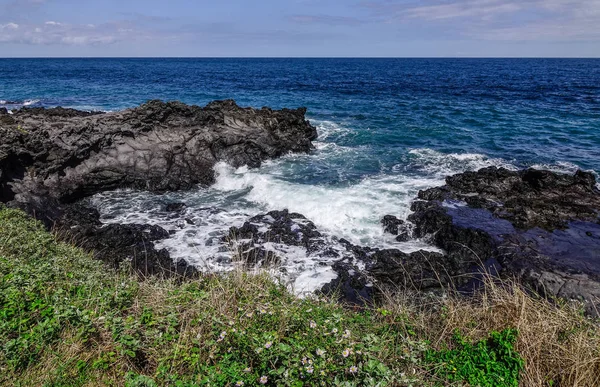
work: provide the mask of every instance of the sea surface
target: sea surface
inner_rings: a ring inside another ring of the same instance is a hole
[[[215,99],[234,99],[242,106],[283,108],[308,107],[307,117],[319,130],[315,151],[308,155],[291,155],[266,163],[260,169],[232,168],[225,164],[217,164],[217,183],[211,188],[159,195],[133,191],[118,191],[94,196],[105,222],[142,222],[158,224],[176,233],[158,246],[167,248],[175,259],[184,258],[205,270],[231,270],[230,251],[219,241],[230,226],[240,225],[252,215],[285,208],[303,214],[332,240],[343,237],[357,244],[379,247],[395,247],[407,251],[430,247],[424,240],[399,243],[383,233],[378,220],[388,213],[405,219],[418,190],[442,184],[448,175],[489,166],[501,166],[513,169],[534,167],[569,173],[579,168],[600,173],[600,60],[588,59],[0,59],[0,107],[15,109],[24,106],[58,106],[109,111],[133,107],[151,99],[177,100],[202,106]],[[336,276],[327,265],[319,264],[320,259],[295,248],[271,246],[286,256],[278,273],[298,290],[312,290]],[[186,220],[164,212],[164,204],[175,201],[187,203]]]

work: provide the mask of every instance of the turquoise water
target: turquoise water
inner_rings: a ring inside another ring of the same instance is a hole
[[[93,110],[116,110],[135,106],[149,99],[180,100],[187,103],[203,105],[214,99],[232,98],[243,106],[308,107],[308,116],[321,134],[313,154],[288,156],[255,170],[237,169],[219,164],[217,185],[209,189],[158,196],[140,192],[123,191],[95,197],[106,221],[152,222],[176,231],[175,236],[163,244],[177,257],[186,257],[198,264],[218,268],[224,265],[217,259],[223,252],[218,240],[227,227],[239,224],[255,213],[284,208],[303,213],[331,237],[345,237],[357,243],[413,250],[425,246],[422,240],[399,244],[383,234],[378,223],[382,216],[391,213],[405,218],[418,190],[441,184],[446,175],[493,165],[516,169],[531,166],[567,172],[580,168],[600,172],[600,60],[586,59],[0,59],[0,105],[10,109],[22,106],[62,106]],[[160,208],[165,202],[174,200],[185,201],[194,226],[167,217]],[[315,270],[314,261],[298,252],[286,252],[296,260],[287,270],[304,276]]]

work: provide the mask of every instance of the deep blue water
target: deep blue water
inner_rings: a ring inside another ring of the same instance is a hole
[[[410,205],[418,190],[442,183],[446,175],[493,165],[517,168],[533,166],[568,172],[581,168],[600,172],[600,60],[588,59],[0,59],[0,106],[11,108],[27,105],[72,107],[91,110],[113,110],[132,107],[151,99],[176,100],[201,105],[216,99],[234,98],[241,106],[308,107],[308,117],[318,128],[320,135],[314,154],[289,156],[256,170],[234,169],[219,164],[217,185],[209,189],[159,196],[138,192],[122,192],[100,195],[95,199],[106,221],[152,222],[177,231],[175,236],[163,243],[175,257],[182,256],[200,265],[219,266],[212,258],[220,254],[219,236],[230,226],[262,211],[287,208],[304,214],[330,235],[347,237],[357,243],[374,245],[391,244],[406,250],[423,247],[418,240],[399,245],[383,234],[378,220],[387,213],[407,217]],[[286,256],[296,256],[285,270],[300,276],[302,284],[327,278],[311,260],[298,252],[285,251]],[[188,203],[187,216],[196,220],[194,226],[171,221],[160,209],[165,200],[179,200]],[[225,210],[220,212],[205,211],[209,207]]]
[[[600,171],[600,60],[588,59],[1,59],[0,64],[0,100],[13,101],[38,100],[41,106],[67,106],[88,109],[112,110],[135,106],[149,99],[177,100],[202,105],[214,99],[234,98],[240,105],[283,107],[307,106],[310,118],[335,122],[351,129],[354,133],[335,140],[340,145],[369,147],[373,162],[357,166],[363,174],[380,170],[375,160],[385,163],[408,148],[428,148],[447,153],[480,153],[513,161],[521,165],[545,163],[570,162],[584,168]]]

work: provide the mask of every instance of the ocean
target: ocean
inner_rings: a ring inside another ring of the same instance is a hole
[[[385,235],[378,221],[388,213],[405,219],[419,190],[443,184],[445,176],[490,165],[514,169],[533,167],[571,173],[579,168],[600,174],[600,60],[588,59],[0,59],[0,107],[11,109],[27,106],[58,106],[109,111],[133,107],[151,99],[176,100],[200,106],[217,99],[235,99],[240,106],[283,108],[308,107],[307,117],[319,130],[314,152],[307,155],[289,155],[252,170],[217,164],[217,183],[212,187],[161,195],[125,190],[100,194],[90,199],[100,209],[104,222],[153,223],[174,231],[174,235],[157,246],[167,248],[175,259],[182,258],[206,270],[231,270],[230,253],[220,240],[230,226],[239,226],[252,215],[285,208],[307,216],[331,239],[344,238],[361,245],[398,248],[404,251],[433,248],[423,241],[396,242],[391,235]],[[299,289],[310,290],[328,281],[334,274],[320,260],[299,249],[287,248],[279,273]],[[166,202],[186,202],[185,220],[163,211]]]

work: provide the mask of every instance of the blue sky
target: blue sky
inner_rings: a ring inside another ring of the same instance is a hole
[[[333,56],[440,57],[503,57],[507,56],[578,57],[600,57],[600,0],[286,0],[249,1],[245,0],[119,0],[0,0],[0,56],[9,57],[34,56],[241,56],[328,57]]]

